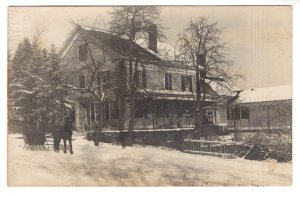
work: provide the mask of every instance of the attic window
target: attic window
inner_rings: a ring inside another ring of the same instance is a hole
[[[87,60],[87,45],[86,44],[82,44],[80,45],[79,46],[79,61],[83,61]]]

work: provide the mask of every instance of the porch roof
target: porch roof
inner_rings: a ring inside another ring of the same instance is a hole
[[[192,92],[184,91],[163,90],[144,89],[138,89],[137,91],[140,97],[141,96],[144,98],[152,98],[158,100],[181,100],[192,101],[196,101],[196,94]],[[213,101],[212,97],[208,95],[205,101]]]

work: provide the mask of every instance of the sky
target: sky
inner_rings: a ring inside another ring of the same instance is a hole
[[[238,80],[237,85],[240,89],[244,89],[264,87],[288,84],[292,84],[292,8],[289,6],[163,6],[161,9],[161,15],[162,23],[166,28],[165,33],[168,39],[167,43],[176,47],[177,35],[182,32],[190,20],[202,16],[208,17],[210,22],[218,22],[220,26],[226,28],[221,38],[229,44],[229,58],[234,60],[233,69],[240,73],[244,74],[246,78]],[[8,11],[8,47],[13,52],[16,48],[19,42],[26,36],[30,38],[35,34],[38,29],[44,29],[41,40],[44,47],[49,47],[53,42],[59,49],[73,28],[72,21],[83,24],[92,25],[96,22],[103,24],[110,21],[110,15],[111,7],[10,7]]]

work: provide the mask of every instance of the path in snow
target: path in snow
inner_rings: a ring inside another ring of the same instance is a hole
[[[8,185],[11,186],[233,186],[242,185],[246,186],[251,185],[259,186],[280,185],[291,185],[292,181],[292,163],[280,163],[268,161],[252,161],[240,159],[228,159],[210,156],[194,155],[173,150],[167,150],[151,147],[134,146],[123,149],[119,146],[115,146],[110,144],[102,144],[98,147],[94,147],[93,142],[86,141],[82,136],[74,136],[73,147],[75,154],[56,153],[52,151],[31,151],[22,149],[24,143],[20,135],[9,135],[8,136]]]

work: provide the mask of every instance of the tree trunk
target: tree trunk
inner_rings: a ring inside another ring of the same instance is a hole
[[[130,86],[131,86],[130,91],[130,99],[129,114],[129,118],[128,135],[128,143],[131,147],[133,143],[133,131],[134,127],[135,111],[135,95],[136,85],[135,81],[137,72],[138,61],[137,60],[135,61],[134,70],[133,69],[133,64],[132,59],[129,63],[130,69],[130,77],[131,81]]]
[[[196,104],[195,121],[195,131],[197,132],[201,132],[202,118],[202,116],[200,110],[201,112],[201,87],[200,76],[199,78],[200,72],[198,66],[196,69]]]
[[[102,135],[103,125],[104,118],[103,117],[104,113],[103,112],[104,107],[103,106],[103,101],[100,101],[99,104],[99,114],[100,112],[99,119],[99,126],[96,132],[96,134],[94,144],[95,146],[99,146],[100,139]]]

